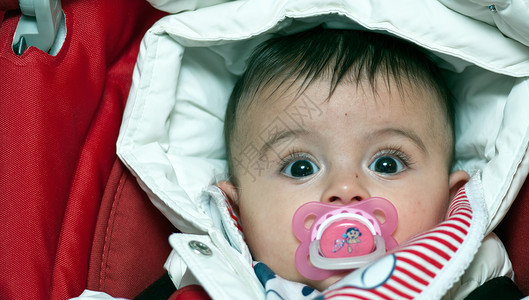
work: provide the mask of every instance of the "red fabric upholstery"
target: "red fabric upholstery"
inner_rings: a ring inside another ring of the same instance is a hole
[[[0,10],[6,11],[9,10],[14,10],[19,8],[19,1],[17,0],[0,0]]]
[[[515,273],[515,282],[525,296],[529,295],[529,249],[528,245],[529,237],[529,181],[526,180],[519,193],[518,197],[514,202],[506,216],[495,231],[503,242],[509,254]]]
[[[170,296],[169,300],[208,300],[212,299],[209,296],[201,286],[197,285],[191,285],[182,288],[174,293]]]
[[[55,58],[32,47],[19,57],[11,51],[11,42],[19,16],[19,11],[1,12],[0,43],[0,157],[0,219],[2,223],[0,234],[0,294],[2,299],[64,299],[78,295],[86,288],[89,258],[95,226],[104,189],[115,159],[115,144],[127,95],[131,82],[131,75],[143,34],[162,14],[143,0],[63,0],[62,4],[66,17],[67,37],[61,50]]]
[[[103,198],[98,218],[92,249],[87,287],[92,290],[103,291],[115,297],[133,298],[155,281],[162,276],[164,272],[163,265],[171,250],[168,240],[169,235],[176,230],[172,225],[150,201],[144,192],[140,189],[134,176],[119,161],[115,162]]]

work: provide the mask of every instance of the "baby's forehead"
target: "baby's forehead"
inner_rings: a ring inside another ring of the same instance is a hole
[[[440,102],[436,94],[422,87],[402,82],[398,84],[394,82],[385,83],[381,78],[374,86],[364,83],[359,84],[347,82],[342,82],[332,93],[329,82],[322,80],[315,81],[305,88],[299,83],[268,90],[251,101],[240,115],[241,119],[238,125],[238,135],[244,140],[253,139],[262,140],[272,132],[310,130],[312,126],[326,126],[322,119],[337,117],[329,113],[331,111],[337,114],[344,113],[353,116],[361,111],[367,114],[376,114],[381,119],[408,118],[405,115],[414,111],[422,118],[426,120],[439,119],[443,124],[449,121],[444,118]],[[450,126],[436,126],[437,129],[447,131]],[[346,99],[339,101],[335,98],[341,98]],[[352,123],[362,120],[359,118]],[[358,123],[350,125],[363,125]],[[351,109],[357,110],[347,112]]]
[[[420,105],[430,118],[436,115],[443,116],[444,100],[425,83],[413,82],[405,78],[397,79],[387,74],[378,76],[373,82],[363,79],[358,81],[346,78],[334,87],[329,78],[319,78],[308,83],[302,80],[279,82],[270,82],[252,97],[240,102],[239,110],[237,114],[242,117],[239,123],[244,128],[253,127],[257,117],[269,114],[276,116],[280,114],[286,114],[288,119],[296,120],[303,125],[305,120],[320,116],[325,108],[329,106],[339,105],[331,100],[339,93],[351,101],[362,101],[367,105],[374,105],[376,110],[383,111],[391,108],[384,104],[398,101],[405,106],[412,105]]]

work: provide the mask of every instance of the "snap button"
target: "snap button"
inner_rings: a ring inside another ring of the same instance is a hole
[[[496,12],[497,10],[495,5],[493,4],[491,5],[488,6],[488,7],[491,12]]]
[[[195,253],[200,254],[207,256],[211,256],[212,254],[212,250],[205,244],[199,241],[193,240],[188,243],[189,246]]]

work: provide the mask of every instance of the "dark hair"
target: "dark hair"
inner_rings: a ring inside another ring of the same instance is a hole
[[[257,46],[248,60],[247,68],[234,87],[227,106],[224,128],[226,148],[230,172],[233,173],[231,146],[231,134],[235,128],[242,103],[247,108],[262,90],[271,86],[276,90],[285,83],[301,82],[299,93],[310,85],[312,81],[328,75],[330,79],[329,98],[340,82],[346,78],[357,84],[363,79],[367,79],[375,93],[376,76],[383,73],[387,86],[393,79],[401,92],[403,79],[413,85],[433,90],[438,96],[452,131],[451,138],[453,144],[453,107],[451,94],[446,85],[439,69],[419,47],[406,41],[388,35],[366,31],[324,28],[319,26],[312,29],[287,36],[274,37]]]

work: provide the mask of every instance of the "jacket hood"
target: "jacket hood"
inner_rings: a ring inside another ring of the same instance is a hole
[[[214,224],[202,206],[199,196],[207,186],[226,176],[226,163],[222,128],[227,101],[235,82],[245,68],[246,59],[255,46],[272,36],[289,34],[307,29],[320,24],[330,27],[369,30],[380,32],[408,40],[428,50],[446,74],[447,80],[456,99],[456,160],[454,168],[468,171],[481,170],[485,203],[489,215],[488,232],[492,231],[511,205],[528,173],[529,161],[525,154],[529,141],[529,100],[529,48],[523,43],[507,36],[495,25],[453,10],[435,0],[415,1],[325,1],[250,0],[227,2],[197,9],[167,16],[155,24],[143,39],[117,145],[117,152],[120,158],[135,175],[153,202],[177,228],[186,233],[206,233]]]

